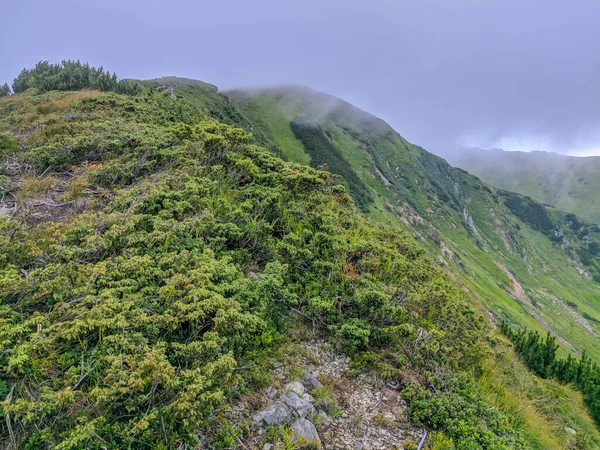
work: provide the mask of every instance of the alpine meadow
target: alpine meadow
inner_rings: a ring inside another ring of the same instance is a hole
[[[67,59],[58,64],[43,61],[19,74],[0,90],[0,447],[10,449],[209,449],[382,448],[446,450],[505,449],[600,449],[600,227],[572,210],[563,211],[521,194],[496,188],[410,142],[382,120],[335,97],[299,85],[223,91],[203,81],[174,77],[146,80],[119,79],[115,73]],[[367,390],[378,397],[368,409],[352,402]],[[376,439],[395,446],[368,447]]]

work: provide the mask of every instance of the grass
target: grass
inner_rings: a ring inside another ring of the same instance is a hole
[[[562,385],[552,380],[545,380],[533,375],[519,359],[508,342],[500,333],[496,332],[493,336],[497,343],[494,348],[494,352],[486,364],[487,368],[479,382],[481,387],[486,391],[494,404],[511,413],[519,419],[525,438],[534,449],[568,449],[576,439],[591,439],[600,445],[600,433],[588,414],[581,395],[577,390],[566,385]],[[575,438],[564,430],[568,427],[576,430],[578,438]]]
[[[600,157],[582,158],[538,152],[529,153],[517,152],[504,152],[499,150],[487,151],[476,149],[467,149],[453,160],[455,164],[480,177],[485,181],[499,188],[529,196],[540,202],[552,205],[562,210],[574,213],[595,223],[600,223],[600,183],[597,175],[600,170]]]

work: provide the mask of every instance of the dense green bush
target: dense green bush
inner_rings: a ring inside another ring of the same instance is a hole
[[[48,92],[53,90],[70,91],[85,89],[94,89],[102,91],[115,91],[123,93],[139,93],[142,89],[139,83],[129,80],[118,80],[116,73],[105,71],[102,67],[98,68],[92,67],[88,64],[72,60],[64,60],[58,64],[52,64],[47,61],[40,61],[33,69],[23,69],[19,75],[13,80],[12,88],[15,93],[20,93],[30,88],[34,88],[41,92]]]
[[[410,402],[410,413],[415,419],[425,422],[451,439],[455,444],[449,448],[460,450],[491,449],[526,449],[527,445],[521,436],[515,431],[510,418],[489,404],[473,383],[464,378],[459,378],[454,380],[444,389],[443,393],[436,394],[423,390],[416,391],[411,387],[405,391],[404,395]]]
[[[498,190],[498,191],[505,199],[504,203],[511,211],[514,214],[524,222],[529,224],[535,229],[549,235],[556,227],[546,209],[543,205],[534,201],[529,198],[508,191]]]
[[[404,382],[404,371],[419,372],[419,389],[428,388],[437,375],[452,380],[457,370],[477,368],[480,362],[483,320],[456,288],[405,232],[373,222],[360,215],[345,190],[330,173],[284,162],[266,150],[251,144],[251,137],[242,130],[211,121],[198,123],[199,116],[184,104],[150,91],[131,96],[109,93],[84,96],[65,111],[46,113],[39,129],[20,142],[17,153],[9,135],[4,148],[36,174],[60,175],[70,184],[72,172],[85,179],[87,209],[55,221],[31,222],[28,216],[0,217],[0,414],[0,440],[22,448],[174,448],[195,445],[197,432],[225,401],[250,390],[256,363],[287,335],[295,309],[314,323],[315,329],[350,355],[372,354],[386,365],[386,377]],[[422,412],[427,403],[454,402],[455,388],[450,384],[437,387],[437,397],[419,391],[413,411],[419,420],[438,426],[459,439],[475,439],[492,448],[493,440],[457,434],[452,423]],[[496,415],[483,415],[474,407],[465,413],[475,432],[498,427]],[[222,428],[215,438],[224,443],[232,433]]]

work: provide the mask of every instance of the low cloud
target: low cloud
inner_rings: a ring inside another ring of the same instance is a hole
[[[32,0],[24,0],[6,5],[0,39],[0,81],[9,81],[23,68],[44,59],[78,58],[116,71],[121,77],[152,78],[170,74],[205,80],[225,89],[240,86],[265,86],[283,83],[302,84],[336,95],[388,121],[408,139],[443,156],[459,150],[466,140],[477,147],[507,147],[511,150],[543,150],[576,154],[596,153],[600,144],[598,129],[600,114],[600,3],[595,1],[527,0],[482,1],[478,0],[443,0],[350,2],[342,0],[195,2],[174,0],[168,5],[157,0],[52,3]],[[38,38],[40,28],[44,30],[44,39]]]

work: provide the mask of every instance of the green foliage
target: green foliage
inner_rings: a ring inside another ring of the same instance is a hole
[[[122,93],[136,94],[142,90],[140,85],[130,80],[119,81],[115,73],[112,74],[101,67],[97,68],[89,66],[89,64],[71,60],[64,60],[59,64],[52,64],[47,61],[39,61],[33,69],[23,69],[19,75],[14,79],[12,86],[14,93],[20,93],[33,87],[40,92],[46,92],[54,90],[67,91],[72,91],[84,89],[93,89],[103,91],[116,91]]]
[[[501,329],[514,344],[517,351],[527,366],[542,378],[554,378],[562,382],[574,384],[584,394],[585,402],[593,419],[600,425],[600,366],[591,360],[585,353],[577,360],[570,353],[566,359],[557,358],[556,353],[558,346],[555,337],[548,333],[544,340],[536,331],[516,330],[503,322]]]
[[[524,222],[529,224],[536,230],[538,230],[546,234],[550,234],[556,227],[545,208],[542,204],[531,200],[530,198],[506,191],[497,191],[505,198],[504,203],[512,212]]]
[[[5,82],[4,84],[0,86],[0,97],[4,97],[10,95],[11,93],[10,87],[9,87],[8,83]]]
[[[358,206],[364,211],[368,211],[369,207],[373,200],[368,189],[339,151],[330,141],[321,128],[307,117],[301,116],[297,116],[292,121],[290,125],[297,139],[301,141],[310,157],[311,166],[317,168],[323,167],[327,170],[342,177],[342,181],[348,188],[350,194]]]
[[[432,394],[423,390],[416,391],[412,388],[408,388],[403,394],[410,402],[409,413],[417,420],[425,422],[435,429],[441,431],[446,438],[436,437],[434,448],[465,449],[524,449],[528,447],[522,437],[515,430],[510,418],[489,404],[484,397],[471,382],[463,378],[457,378],[448,385],[442,394]]]
[[[202,122],[196,109],[149,89],[133,97],[112,93],[83,96],[65,112],[49,112],[41,130],[20,143],[16,153],[13,136],[6,133],[4,149],[39,176],[28,189],[47,189],[45,179],[74,169],[87,181],[90,209],[58,221],[29,222],[27,216],[0,218],[0,410],[8,418],[18,446],[33,448],[170,448],[195,443],[195,436],[220,405],[247,390],[253,373],[237,369],[271,351],[288,332],[292,308],[302,313],[349,355],[361,351],[384,352],[393,378],[408,366],[429,375],[476,365],[483,321],[445,276],[406,233],[359,216],[350,197],[328,172],[288,163],[256,145],[245,131],[212,121]],[[212,436],[224,446],[230,445],[238,432],[224,424]],[[0,439],[11,439],[4,421],[0,428]]]
[[[19,143],[17,139],[10,133],[0,132],[0,158],[13,155],[17,151],[19,147]]]
[[[572,230],[562,212],[543,205],[533,206],[530,219],[535,225],[522,221],[505,204],[503,195],[469,173],[450,166],[446,161],[407,141],[383,121],[337,98],[303,87],[287,87],[229,92],[230,98],[251,121],[255,130],[260,130],[293,161],[307,163],[309,156],[304,146],[290,129],[294,117],[317,118],[319,136],[332,144],[369,190],[373,200],[369,205],[369,215],[378,220],[408,228],[441,263],[495,315],[531,328],[540,326],[535,317],[523,311],[522,305],[511,298],[508,283],[497,283],[505,278],[498,267],[499,262],[512,273],[527,293],[535,293],[530,303],[538,305],[535,314],[571,345],[584,349],[594,358],[600,358],[598,338],[594,337],[570,315],[565,315],[561,307],[553,299],[558,296],[565,302],[572,301],[577,303],[582,314],[597,311],[597,284],[600,280],[600,258],[589,253],[588,244],[600,241],[597,226],[586,224],[587,235]],[[550,224],[542,219],[547,213],[554,225],[545,227],[548,235],[538,231],[537,226]],[[598,170],[596,166],[585,179],[591,185]],[[599,196],[589,192],[587,202]],[[495,163],[494,170],[503,169],[504,165]],[[328,299],[314,299],[326,306]]]

